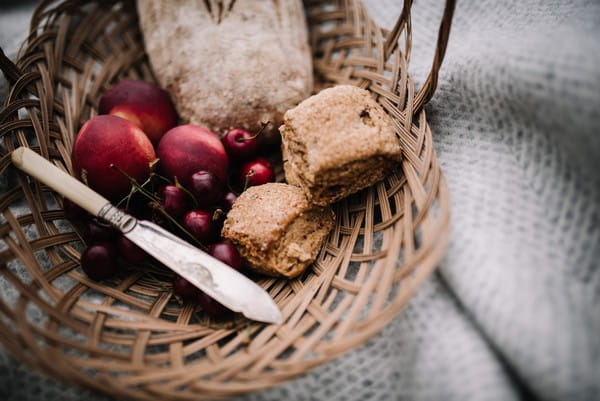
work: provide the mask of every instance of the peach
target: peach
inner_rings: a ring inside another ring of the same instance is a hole
[[[154,84],[140,80],[124,79],[104,93],[100,100],[99,107],[99,114],[108,114],[127,119],[142,129],[150,139],[155,146],[164,133],[176,125],[176,112],[168,93]]]
[[[131,188],[131,183],[124,174],[110,165],[114,165],[141,183],[148,178],[156,161],[156,155],[151,142],[141,129],[127,120],[112,115],[99,115],[84,123],[76,138],[72,150],[72,163],[75,174],[90,187],[113,202],[118,201],[128,194]]]
[[[160,160],[160,169],[165,176],[172,180],[176,178],[188,189],[192,188],[191,176],[201,170],[207,171],[213,174],[222,182],[227,182],[228,158],[220,139],[212,132],[204,127],[192,125],[182,125],[169,130],[162,138],[157,148],[157,154]]]

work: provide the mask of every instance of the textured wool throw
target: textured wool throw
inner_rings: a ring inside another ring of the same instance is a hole
[[[449,248],[437,273],[421,288],[402,313],[368,343],[298,379],[267,391],[241,396],[237,400],[334,400],[600,400],[600,2],[592,0],[463,0],[458,2],[446,57],[435,96],[426,109],[438,154],[449,185],[452,202],[452,230]],[[62,384],[28,369],[0,350],[0,400],[109,400],[86,390]],[[429,70],[443,2],[438,0],[418,0],[413,8],[413,47],[411,71],[418,85]],[[24,40],[33,5],[15,5],[0,12],[0,44],[14,59],[18,45]],[[365,0],[369,12],[382,26],[391,27],[401,10],[401,0]],[[5,96],[7,84],[3,81],[1,98]]]

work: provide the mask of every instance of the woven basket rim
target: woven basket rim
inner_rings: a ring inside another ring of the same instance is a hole
[[[187,306],[177,310],[169,303],[170,297],[134,269],[117,284],[126,290],[112,289],[76,273],[78,252],[70,243],[79,239],[75,233],[60,233],[53,223],[63,217],[62,209],[49,206],[47,189],[10,169],[10,151],[18,145],[27,145],[65,170],[71,169],[68,148],[77,126],[97,103],[97,95],[110,82],[98,80],[98,76],[114,80],[123,73],[152,77],[143,53],[135,45],[131,25],[136,16],[121,15],[113,22],[125,32],[123,42],[132,48],[120,48],[131,67],[111,76],[102,68],[92,82],[93,69],[78,58],[102,56],[92,43],[67,41],[70,30],[80,28],[100,7],[88,6],[90,15],[82,11],[84,1],[44,1],[36,8],[31,21],[31,33],[14,65],[0,50],[0,67],[12,85],[0,114],[0,133],[7,149],[1,149],[0,174],[18,179],[7,193],[0,197],[0,230],[6,250],[0,250],[0,260],[4,265],[19,264],[33,279],[27,284],[11,269],[0,270],[0,278],[12,284],[19,292],[19,301],[12,306],[0,299],[0,342],[21,361],[48,374],[112,395],[134,399],[151,399],[158,395],[167,399],[215,398],[268,388],[302,374],[362,344],[393,319],[441,260],[449,238],[449,193],[432,145],[433,139],[422,107],[434,93],[449,34],[455,0],[447,0],[438,37],[438,44],[430,74],[416,95],[406,71],[406,52],[410,52],[410,0],[405,0],[401,16],[392,30],[383,32],[369,17],[359,1],[305,1],[306,8],[320,12],[311,20],[343,19],[355,23],[354,29],[370,36],[371,52],[382,51],[384,63],[375,54],[360,67],[339,66],[336,71],[325,55],[314,64],[321,79],[368,88],[393,118],[405,151],[401,175],[388,177],[384,182],[337,204],[338,223],[314,267],[315,273],[284,285],[274,279],[261,279],[261,284],[270,290],[284,311],[286,323],[278,328],[251,324],[246,354],[235,351],[243,339],[237,329],[206,327],[201,323],[178,325],[183,316],[192,313]],[[65,275],[79,283],[66,294],[59,295],[53,305],[37,293],[45,291],[50,299],[57,294],[51,280]],[[152,344],[168,346],[173,367],[159,367],[160,358],[152,356]],[[48,322],[38,327],[23,316],[28,303],[41,310]],[[59,334],[58,327],[88,333],[87,343],[79,344]],[[109,303],[101,307],[81,298],[86,291],[99,291]],[[123,355],[98,348],[104,341],[114,346],[127,343],[132,349]],[[331,291],[346,294],[348,305],[343,308],[328,303]],[[341,38],[313,35],[311,45],[325,48]],[[39,250],[46,252],[54,264],[46,273],[34,256]],[[399,247],[388,246],[374,254],[373,241],[380,232],[385,245],[399,240]],[[30,209],[26,215],[15,215],[10,206],[24,200]],[[127,1],[112,0],[110,12],[131,10]],[[139,309],[144,314],[116,311],[119,301]],[[126,329],[116,313],[142,320]],[[383,74],[391,71],[399,81],[386,88]],[[320,10],[320,2],[338,6],[338,15]],[[68,356],[60,347],[87,353],[88,358]],[[101,20],[96,26],[84,27],[87,33],[104,34]],[[365,282],[348,279],[353,263]],[[355,250],[358,240],[370,244],[369,254]],[[76,10],[82,20],[76,25],[64,10]],[[26,231],[34,225],[39,237],[30,240]],[[129,373],[125,378],[106,374],[114,370]],[[199,359],[185,361],[194,351],[204,353]],[[67,72],[74,76],[71,86],[62,74]],[[190,373],[190,367],[204,371],[205,376]],[[91,369],[102,373],[100,381],[89,373]],[[368,310],[370,303],[381,304],[376,312]],[[289,347],[295,348],[287,359],[282,356]],[[352,45],[339,45],[351,55]],[[401,286],[388,302],[393,286]],[[377,289],[391,291],[378,298]],[[129,330],[136,334],[119,334],[118,329]],[[371,292],[360,290],[360,286],[372,286]],[[404,49],[400,50],[400,37],[405,39]],[[310,333],[324,331],[322,338]],[[160,328],[164,337],[152,333]],[[368,317],[358,319],[364,309]],[[295,339],[285,343],[286,335]]]

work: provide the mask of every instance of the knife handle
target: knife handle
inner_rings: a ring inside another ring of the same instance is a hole
[[[12,152],[11,157],[13,164],[20,169],[80,206],[96,217],[100,212],[102,208],[109,204],[109,201],[91,189],[81,182],[59,168],[33,151],[25,147],[20,147]]]

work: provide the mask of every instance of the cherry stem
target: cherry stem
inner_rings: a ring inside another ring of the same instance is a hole
[[[185,192],[192,200],[194,204],[194,207],[197,208],[199,207],[199,203],[194,194],[182,185],[179,181],[175,175],[175,186]]]
[[[216,221],[220,219],[221,217],[225,216],[225,214],[223,210],[219,208],[218,208],[214,210],[212,218],[212,221]]]
[[[123,200],[127,199],[127,206],[131,197],[134,193],[138,191],[150,199],[154,201],[158,201],[158,199],[151,193],[146,190],[143,186],[148,184],[150,181],[149,177],[141,186],[136,179],[132,177],[126,172],[117,166],[111,163],[110,167],[116,170],[128,179],[132,185],[132,188],[129,194],[116,205],[119,206],[123,201]]]
[[[252,169],[250,169],[246,175],[245,177],[245,181],[243,189],[244,192],[248,187],[249,182],[250,178],[254,175],[254,170]]]
[[[135,178],[131,177],[124,171],[118,167],[111,163],[110,167],[115,169],[129,179],[132,184],[133,188],[132,187],[133,192],[138,191],[144,195],[152,201],[152,205],[153,209],[157,210],[163,215],[178,228],[188,236],[202,249],[206,251],[208,249],[198,240],[175,219],[160,205],[160,200],[141,186],[139,184]],[[145,181],[144,185],[151,181],[149,179]]]
[[[157,173],[153,172],[152,171],[151,176],[156,177],[168,183],[168,184],[172,184],[171,180],[168,179],[168,178],[161,175]]]
[[[268,122],[261,122],[261,127],[256,134],[246,138],[237,138],[236,141],[241,142],[249,141],[258,137],[270,123],[270,121],[266,121]]]

